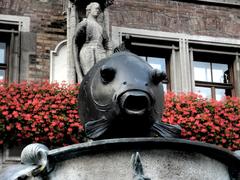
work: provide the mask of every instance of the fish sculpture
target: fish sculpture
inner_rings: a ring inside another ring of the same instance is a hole
[[[166,77],[165,73],[151,67],[148,63],[138,56],[129,52],[118,52],[107,58],[103,59],[93,66],[81,82],[78,99],[78,106],[80,118],[84,125],[87,138],[92,139],[105,139],[114,138],[137,137],[149,137],[156,136],[168,138],[172,138],[179,137],[181,133],[181,128],[177,125],[172,125],[161,122],[164,105],[164,94],[162,82]]]

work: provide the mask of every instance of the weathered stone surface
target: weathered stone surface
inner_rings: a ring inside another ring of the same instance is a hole
[[[181,180],[188,180],[192,179],[196,180],[200,179],[209,180],[217,179],[226,180],[230,180],[229,176],[228,171],[226,166],[217,161],[198,153],[190,153],[181,151],[169,150],[151,150],[147,151],[141,150],[138,152],[140,153],[144,170],[144,174],[152,180],[161,180],[159,179],[170,180],[176,179]],[[50,179],[54,179],[63,180],[67,179],[70,180],[78,179],[95,180],[125,180],[133,178],[133,171],[131,165],[131,156],[136,151],[132,150],[127,151],[111,152],[103,152],[86,155],[80,157],[76,159],[64,161],[64,162],[57,164],[54,170],[50,175]]]
[[[193,2],[172,1],[172,0],[161,1],[149,0],[143,1],[133,0],[129,1],[123,0],[115,0],[113,5],[108,8],[110,8],[109,13],[110,23],[115,26],[134,28],[154,30],[183,33],[198,35],[205,35],[219,37],[240,38],[239,29],[240,29],[239,6],[236,6],[231,8],[222,6],[205,4],[197,4]]]
[[[70,68],[69,64],[69,60],[67,56],[67,41],[65,40],[58,44],[54,51],[51,51],[50,58],[50,82],[56,82],[61,83],[64,81],[68,82],[66,83],[71,83],[71,79],[69,76],[68,72]]]
[[[87,13],[87,18],[82,20],[77,26],[75,35],[73,39],[75,47],[73,47],[75,67],[77,75],[78,82],[81,82],[83,77],[84,77],[94,64],[95,64],[100,60],[106,57],[108,53],[106,52],[110,51],[109,40],[107,33],[103,27],[99,24],[98,19],[99,16],[101,11],[100,10],[100,4],[95,2],[89,4],[86,8]]]
[[[92,180],[119,180],[134,179],[157,180],[161,179],[168,180],[176,179],[181,180],[222,180],[239,179],[239,175],[240,159],[238,155],[227,150],[214,145],[198,142],[194,142],[186,140],[169,138],[122,138],[120,139],[112,139],[96,141],[91,141],[83,143],[46,151],[40,148],[36,152],[45,152],[40,154],[44,156],[34,156],[40,153],[35,153],[29,152],[29,156],[25,153],[25,157],[31,157],[29,161],[22,160],[23,164],[15,166],[0,172],[0,177],[19,177],[27,176],[32,177],[32,174],[37,179],[44,177],[44,179],[71,180],[77,179]],[[41,170],[41,167],[46,167],[44,170],[37,174],[34,172]],[[36,167],[36,165],[28,162],[36,162],[41,166]],[[31,147],[35,147],[35,145],[30,145],[25,148],[28,149]],[[137,171],[136,167],[140,168]],[[27,172],[25,174],[21,172]]]
[[[22,56],[24,63],[22,70],[26,70],[21,76],[20,80],[44,80],[42,79],[49,80],[49,68],[50,50],[53,50],[60,41],[66,39],[66,21],[64,13],[66,6],[67,1],[62,1],[30,0],[14,0],[10,1],[6,0],[0,0],[0,14],[30,17],[30,30],[31,34],[30,39],[32,40],[33,35],[35,44],[33,44],[34,54],[34,59],[29,61],[31,62],[29,64],[25,63],[30,59],[25,57],[29,54],[33,54],[31,49],[24,49]],[[21,41],[28,41],[28,39],[22,39],[28,37],[23,35]]]

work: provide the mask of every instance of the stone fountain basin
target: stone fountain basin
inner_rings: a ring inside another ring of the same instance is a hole
[[[125,138],[123,139],[114,139],[95,141],[78,144],[49,151],[48,156],[50,164],[53,165],[53,169],[48,175],[48,179],[69,180],[79,179],[90,180],[124,180],[133,179],[134,170],[133,168],[132,157],[137,151],[140,155],[141,162],[144,173],[144,176],[149,178],[152,180],[177,180],[175,179],[182,180],[228,180],[238,178],[240,161],[239,157],[234,153],[222,148],[217,147],[217,146],[199,142],[195,142],[179,139],[145,138]]]

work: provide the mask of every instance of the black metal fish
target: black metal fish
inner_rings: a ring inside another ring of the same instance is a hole
[[[84,78],[80,86],[78,101],[79,101],[79,113],[81,121],[84,123],[86,136],[91,139],[115,138],[128,137],[147,137],[151,136],[172,137],[178,137],[181,132],[180,126],[166,124],[161,122],[163,110],[164,96],[163,86],[161,82],[166,78],[166,74],[157,70],[152,68],[149,64],[136,55],[128,52],[120,52],[100,61],[95,65],[91,69]]]

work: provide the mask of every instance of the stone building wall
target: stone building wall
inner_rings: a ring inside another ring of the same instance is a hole
[[[114,0],[114,4],[108,7],[108,24],[110,28],[110,33],[112,26],[151,30],[155,31],[184,33],[192,35],[203,35],[215,37],[235,38],[240,39],[240,16],[239,14],[240,6],[228,6],[219,4],[197,3],[196,2],[192,3],[184,1],[172,0]],[[66,13],[65,15],[68,0],[0,0],[0,14],[23,16],[30,17],[30,32],[35,34],[36,45],[36,54],[29,59],[28,78],[30,80],[36,80],[49,79],[49,68],[50,50],[53,50],[57,44],[66,38],[66,33],[67,29],[66,24]],[[80,6],[82,3],[80,0],[79,2]],[[81,7],[81,9],[85,9],[85,7]]]
[[[117,47],[125,38],[130,38],[131,48],[137,53],[142,56],[164,58],[168,66],[166,70],[170,81],[167,85],[168,90],[176,92],[199,92],[206,95],[198,90],[199,87],[203,89],[208,86],[209,90],[209,97],[214,98],[218,87],[213,83],[208,85],[206,80],[204,87],[198,84],[194,73],[194,61],[200,60],[208,63],[222,63],[228,66],[231,78],[231,96],[240,96],[240,73],[239,69],[240,59],[240,2],[232,0],[197,0],[193,1],[181,0],[115,0],[113,4],[108,8],[110,33],[114,43]],[[199,54],[206,58],[200,59]]]
[[[35,42],[32,46],[36,46],[36,53],[30,57],[29,62],[28,76],[28,80],[40,80],[49,79],[49,68],[50,50],[53,50],[58,43],[66,38],[66,7],[67,1],[63,0],[10,0],[0,0],[0,14],[9,15],[23,16],[30,17],[30,33],[34,34]]]
[[[169,0],[115,0],[113,5],[110,6],[109,14],[110,20],[110,24],[114,26],[127,27],[132,28],[153,30],[157,30],[161,31],[170,32],[184,33],[194,35],[203,35],[219,37],[236,38],[240,38],[240,6],[224,6],[220,4],[194,3],[185,2]]]

